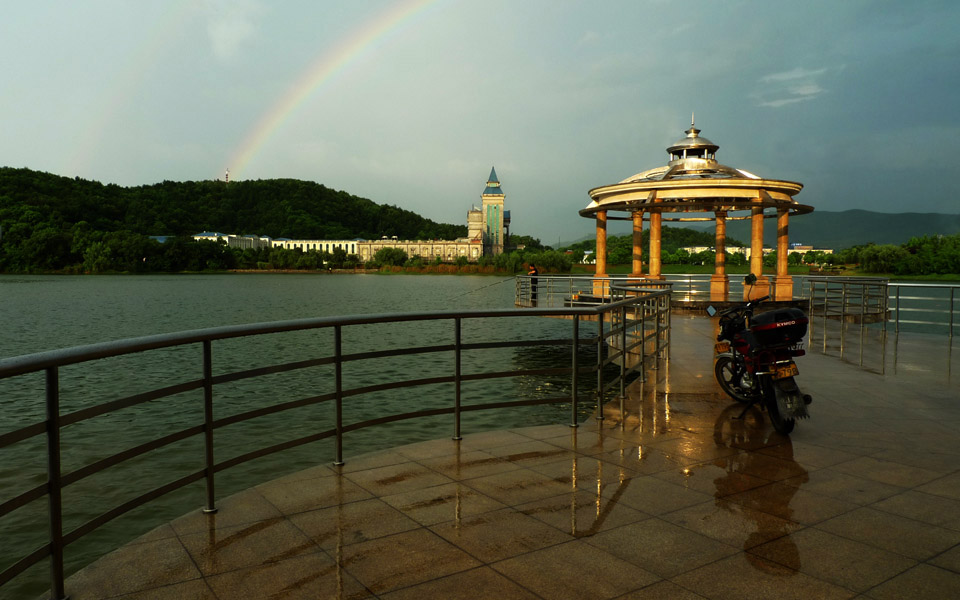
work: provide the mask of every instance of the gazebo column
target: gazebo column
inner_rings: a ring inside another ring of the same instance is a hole
[[[725,272],[725,254],[726,222],[727,212],[722,210],[716,212],[715,241],[715,271],[711,278],[710,293],[710,299],[713,301],[726,301],[729,290],[729,279]]]
[[[762,207],[756,207],[752,209],[751,226],[751,242],[750,273],[756,276],[757,280],[755,284],[752,288],[744,286],[744,299],[747,300],[764,296],[769,293],[769,280],[763,276],[763,224],[764,216]]]
[[[792,300],[793,296],[793,282],[788,270],[788,256],[789,252],[788,235],[788,229],[789,209],[783,208],[778,209],[777,222],[777,271],[774,280],[774,299],[778,301],[785,300]]]
[[[642,239],[643,217],[643,211],[638,210],[633,212],[633,236],[632,240],[633,244],[632,261],[632,277],[643,277],[642,262]]]
[[[649,253],[649,278],[654,279],[662,279],[661,270],[661,227],[662,215],[660,210],[652,210],[650,214]],[[658,198],[655,202],[659,202]]]
[[[596,245],[595,276],[593,287],[595,296],[606,296],[609,292],[609,283],[605,280],[607,277],[606,271],[607,265],[607,212],[603,210],[596,213]]]

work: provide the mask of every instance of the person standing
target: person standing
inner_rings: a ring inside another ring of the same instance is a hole
[[[531,264],[529,268],[528,275],[530,279],[531,306],[536,307],[538,303],[537,295],[538,281],[538,271],[535,265]]]

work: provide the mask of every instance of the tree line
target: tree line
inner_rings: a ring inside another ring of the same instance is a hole
[[[942,235],[915,237],[902,245],[878,244],[858,245],[826,257],[826,264],[843,265],[856,264],[862,272],[902,275],[927,275],[960,274],[960,233],[952,235]]]
[[[190,236],[203,231],[265,235],[274,238],[313,239],[377,239],[385,235],[414,240],[453,239],[467,235],[467,226],[433,222],[413,212],[334,190],[313,182],[285,179],[226,182],[218,181],[165,182],[129,188],[24,169],[4,167],[0,169],[0,273],[194,270],[233,264],[291,262],[279,255],[251,257],[251,253],[215,250],[194,242]],[[167,236],[173,239],[162,245],[149,236]]]
[[[791,253],[788,257],[788,265],[853,266],[863,272],[906,276],[915,275],[960,274],[960,233],[952,235],[940,235],[916,237],[901,245],[885,244],[864,244],[830,253],[817,250]],[[712,233],[683,228],[664,226],[662,230],[661,259],[664,264],[697,265],[714,265],[715,252],[709,249],[696,253],[688,252],[684,247],[711,247],[716,243]],[[632,235],[608,236],[607,253],[609,264],[629,264],[632,260]],[[576,243],[563,249],[572,252],[571,257],[574,262],[580,262],[587,251],[595,251],[596,241],[592,239]],[[726,252],[726,265],[741,266],[748,262],[744,254]],[[763,263],[767,267],[776,265],[777,255],[775,251],[764,256]],[[743,242],[727,237],[727,247],[744,246]],[[649,242],[644,235],[643,250],[645,260],[649,258]]]

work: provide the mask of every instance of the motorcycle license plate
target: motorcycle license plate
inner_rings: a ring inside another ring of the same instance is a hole
[[[777,366],[774,373],[773,378],[777,380],[798,375],[799,372],[796,364],[792,362],[784,365]]]
[[[730,351],[730,342],[719,342],[715,344],[715,353],[720,354],[725,353]]]

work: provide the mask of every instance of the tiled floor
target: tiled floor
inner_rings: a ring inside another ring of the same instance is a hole
[[[758,410],[736,421],[740,408],[720,393],[712,374],[710,320],[675,316],[671,356],[645,385],[634,386],[621,414],[616,400],[608,405],[603,422],[592,421],[575,430],[563,425],[475,434],[458,441],[439,439],[353,459],[343,467],[321,466],[250,489],[220,502],[217,515],[189,514],[109,555],[67,580],[71,599],[340,598],[652,599],[743,598],[958,598],[960,588],[960,371],[952,380],[943,337],[912,344],[881,369],[866,370],[851,362],[813,352],[799,361],[801,386],[814,396],[810,419],[800,423],[789,439],[776,435]]]

